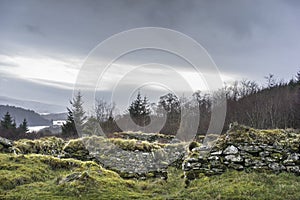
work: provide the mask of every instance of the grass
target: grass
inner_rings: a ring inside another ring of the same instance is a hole
[[[156,143],[152,143],[145,141],[141,141],[134,139],[127,139],[129,140],[118,138],[110,138],[109,141],[116,145],[120,148],[124,150],[131,151],[139,150],[140,151],[150,152],[154,150],[163,148],[165,146],[164,144]]]
[[[26,155],[0,154],[0,199],[300,199],[300,178],[291,174],[283,173],[278,175],[262,173],[249,173],[233,171],[229,171],[219,176],[212,176],[208,177],[203,175],[197,180],[193,181],[186,187],[182,171],[174,168],[170,168],[167,181],[159,179],[137,180],[123,180],[117,173],[104,169],[96,163],[89,161],[80,161],[73,159],[61,159],[50,156],[33,154]]]

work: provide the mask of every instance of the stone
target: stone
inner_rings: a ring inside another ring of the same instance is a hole
[[[208,160],[219,160],[221,159],[217,156],[212,156],[208,157]]]
[[[222,151],[218,151],[210,153],[210,155],[215,156],[220,156],[222,153]]]
[[[300,174],[300,170],[299,166],[287,166],[286,168],[288,172],[294,173],[298,175]]]
[[[272,152],[271,157],[277,160],[282,160],[283,158],[282,154],[280,153],[273,153]]]
[[[4,147],[8,148],[13,146],[13,142],[12,141],[2,137],[0,137],[0,144]]]
[[[228,166],[228,167],[239,171],[239,170],[243,170],[244,169],[243,165],[232,163],[231,162]]]
[[[261,151],[263,150],[258,146],[254,145],[248,145],[250,146],[246,145],[244,146],[239,146],[240,149],[247,152],[252,154],[256,154],[260,152]]]
[[[289,155],[287,159],[282,162],[286,165],[296,165],[296,162],[298,165],[299,161],[299,154],[297,153],[293,153]]]
[[[274,162],[275,163],[270,163],[268,166],[271,170],[276,171],[280,171],[285,170],[285,167],[282,165],[278,163]]]
[[[231,145],[229,146],[222,152],[226,155],[237,154],[238,152],[238,148],[234,147],[236,146]]]
[[[270,152],[266,151],[263,151],[259,153],[259,156],[262,157],[266,157],[270,155]]]
[[[276,161],[276,160],[270,157],[262,157],[262,161],[263,160],[266,162],[271,163]]]
[[[58,184],[63,184],[68,182],[72,182],[78,180],[88,180],[86,179],[90,178],[87,172],[79,173],[81,172],[76,172],[74,173],[73,173],[69,175],[62,179],[63,180],[58,181]]]
[[[243,158],[239,155],[228,155],[226,156],[225,157],[225,158],[227,161],[236,162],[238,163],[243,162]]]

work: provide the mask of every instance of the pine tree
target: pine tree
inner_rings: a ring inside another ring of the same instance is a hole
[[[136,124],[140,126],[144,126],[148,124],[150,121],[150,112],[151,114],[150,106],[149,102],[146,96],[143,99],[140,93],[139,91],[136,98],[134,101],[133,101],[128,109],[129,112],[131,117]]]
[[[19,125],[18,129],[24,133],[25,133],[29,130],[28,127],[27,120],[24,118],[23,122]]]
[[[71,109],[67,108],[68,112],[67,120],[65,124],[63,124],[62,129],[62,134],[66,136],[76,136],[78,135],[77,130],[75,124],[74,118],[73,117],[73,113]]]
[[[10,130],[16,129],[16,124],[12,117],[10,115],[8,111],[4,116],[2,120],[1,121],[1,127],[5,129]]]
[[[85,112],[82,105],[83,105],[82,96],[80,92],[77,93],[77,94],[70,103],[71,104],[71,108],[67,108],[68,112],[68,116],[67,121],[62,127],[62,131],[63,135],[70,136],[75,136],[75,137],[82,133],[83,126],[86,119]]]
[[[298,72],[297,73],[295,77],[296,79],[296,83],[299,84],[300,84],[300,71]]]

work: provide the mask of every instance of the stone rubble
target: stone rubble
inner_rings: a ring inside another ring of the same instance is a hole
[[[299,146],[300,142],[300,133],[295,131],[284,132],[280,132],[277,130],[272,133],[272,130],[262,131],[256,130],[242,126],[240,126],[228,131],[226,135],[220,136],[216,144],[210,152],[202,152],[199,147],[197,152],[193,150],[191,155],[183,162],[182,169],[184,170],[187,180],[192,180],[197,178],[202,173],[206,175],[214,175],[221,174],[230,169],[237,170],[244,170],[247,172],[253,171],[264,172],[272,172],[276,173],[285,172],[289,172],[300,176],[300,150]],[[264,134],[266,134],[266,138],[264,141]]]

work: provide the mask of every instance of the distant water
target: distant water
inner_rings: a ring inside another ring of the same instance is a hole
[[[50,126],[30,126],[28,127],[29,131],[27,132],[34,132],[35,131],[36,132],[42,129],[49,127]]]

